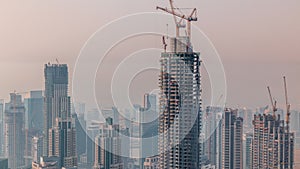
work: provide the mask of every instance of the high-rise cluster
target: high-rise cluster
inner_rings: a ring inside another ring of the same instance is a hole
[[[269,168],[287,168],[292,169],[294,164],[294,153],[293,155],[294,149],[294,133],[288,131],[284,121],[280,119],[280,115],[276,116],[269,114],[260,114],[254,116],[253,124],[254,128],[252,146],[252,169]]]

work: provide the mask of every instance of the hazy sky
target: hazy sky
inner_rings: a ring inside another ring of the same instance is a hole
[[[244,107],[242,106],[256,107],[265,105],[269,103],[266,86],[271,84],[274,94],[282,104],[283,102],[282,76],[286,75],[288,79],[290,101],[293,107],[300,107],[300,5],[300,0],[289,0],[285,1],[279,0],[226,0],[221,1],[213,0],[176,0],[177,6],[190,7],[198,7],[199,22],[195,24],[206,33],[217,49],[224,64],[228,86],[228,105]],[[81,48],[88,38],[98,29],[109,22],[122,16],[139,12],[155,12],[155,6],[167,6],[167,0],[130,0],[126,1],[118,0],[30,0],[23,1],[6,0],[0,0],[0,7],[0,98],[7,98],[9,92],[15,90],[20,92],[43,88],[43,65],[49,61],[54,62],[57,57],[61,62],[69,64],[70,73],[72,73],[75,62]],[[133,102],[139,102],[142,98],[139,93],[132,98]],[[149,73],[150,78],[156,78],[155,73]]]

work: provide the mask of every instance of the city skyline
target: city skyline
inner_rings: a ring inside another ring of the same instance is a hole
[[[218,2],[167,0],[142,1],[134,0],[128,2],[113,0],[106,2],[93,0],[86,2],[82,0],[66,1],[50,1],[28,2],[4,2],[0,7],[4,15],[0,15],[4,22],[0,35],[4,35],[0,42],[0,77],[3,81],[0,90],[0,169],[190,169],[246,169],[277,168],[300,169],[300,162],[297,158],[300,154],[300,81],[298,73],[300,73],[300,48],[298,48],[300,31],[300,1],[293,0],[283,3],[279,0],[254,0]]]
[[[276,1],[252,1],[240,2],[233,0],[226,2],[218,2],[223,5],[212,2],[204,2],[192,0],[183,5],[181,1],[176,2],[181,6],[196,6],[199,10],[199,22],[195,24],[207,34],[219,52],[224,65],[228,84],[228,94],[227,105],[235,107],[252,107],[263,106],[267,104],[265,86],[270,85],[277,91],[274,95],[280,99],[282,95],[278,77],[285,75],[289,78],[292,102],[293,107],[300,109],[300,92],[298,87],[299,81],[296,75],[300,68],[296,65],[300,64],[300,50],[294,45],[299,43],[298,35],[300,24],[297,18],[299,11],[299,2],[294,0],[283,3]],[[70,2],[60,3],[52,0],[47,6],[43,1],[36,4],[41,8],[32,8],[29,3],[18,4],[12,1],[4,3],[0,8],[9,7],[1,10],[5,14],[0,16],[5,21],[0,33],[4,38],[0,40],[0,57],[2,61],[0,65],[0,79],[6,79],[5,69],[12,68],[18,72],[10,74],[11,80],[2,82],[0,93],[1,98],[8,99],[7,94],[15,90],[20,92],[43,88],[41,65],[50,61],[55,62],[56,57],[61,62],[69,64],[71,81],[75,63],[80,50],[87,39],[98,29],[113,20],[125,15],[141,12],[157,12],[154,7],[158,4],[167,5],[167,3],[158,1],[144,2],[133,1],[125,2],[112,1],[107,3],[93,1],[85,2],[79,0],[74,2]],[[18,75],[23,75],[26,69],[26,84],[17,80]],[[133,95],[132,100],[138,104],[142,95]],[[120,8],[116,3],[121,3],[128,8]],[[84,4],[90,11],[79,8]],[[250,6],[254,5],[258,8],[254,12]],[[145,89],[154,88],[154,83]],[[153,81],[157,76],[150,74]],[[223,16],[229,24],[224,24]],[[24,37],[20,42],[17,37]],[[114,10],[108,12],[105,8]],[[71,44],[66,47],[62,44]],[[279,104],[285,102],[278,100]],[[23,17],[26,22],[21,22]],[[144,93],[149,92],[143,89]],[[239,13],[239,17],[234,14]],[[104,15],[110,13],[113,15]],[[279,21],[283,23],[278,25]]]

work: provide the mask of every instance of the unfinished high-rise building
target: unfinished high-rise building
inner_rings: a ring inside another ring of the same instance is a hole
[[[173,15],[174,15],[176,27],[176,37],[170,38],[163,37],[164,47],[164,51],[161,55],[160,64],[161,62],[161,72],[159,81],[160,93],[159,130],[159,168],[163,169],[168,168],[199,168],[200,164],[200,157],[201,151],[199,140],[201,125],[201,100],[200,96],[201,92],[200,87],[200,53],[194,52],[191,42],[191,21],[197,21],[196,13],[196,9],[193,9],[192,13],[188,16],[179,14],[173,4],[173,1],[170,1],[171,9],[157,7],[157,8]],[[185,35],[180,35],[181,28],[185,28],[187,26],[186,33]],[[188,25],[183,25],[182,24],[182,20],[186,21]],[[177,17],[181,18],[181,21],[177,21]],[[169,39],[169,44],[167,44],[166,39]]]
[[[257,115],[254,115],[254,119],[253,122],[254,128],[252,144],[252,168],[254,169],[269,168],[284,169],[286,168],[293,169],[294,161],[294,133],[288,131],[284,121],[280,119],[280,115],[275,116],[270,114],[261,114]]]

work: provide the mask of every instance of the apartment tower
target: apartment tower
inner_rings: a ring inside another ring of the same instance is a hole
[[[285,125],[285,121],[280,119],[279,113],[277,116],[269,114],[260,114],[258,115],[254,115],[254,119],[253,122],[254,128],[252,144],[252,169],[269,168],[276,168],[281,169],[286,168],[293,169],[294,159],[294,133],[287,131],[287,125]]]
[[[225,111],[222,120],[222,169],[239,169],[243,168],[243,120],[242,118],[237,116],[237,112],[238,110],[229,109],[225,109]]]

